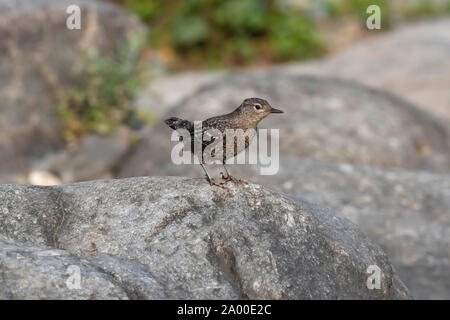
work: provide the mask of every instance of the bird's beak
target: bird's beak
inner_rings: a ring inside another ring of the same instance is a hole
[[[271,108],[271,113],[285,113],[283,111],[275,108]]]

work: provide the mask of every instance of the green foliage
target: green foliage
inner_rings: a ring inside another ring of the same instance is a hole
[[[172,38],[175,45],[180,48],[188,48],[199,44],[206,41],[209,35],[209,27],[206,21],[202,17],[198,16],[190,16],[188,17],[183,17],[175,21],[173,28]]]
[[[283,15],[279,15],[272,18],[271,23],[273,26],[270,30],[269,36],[272,46],[278,57],[284,60],[313,58],[314,57],[321,56],[324,52],[325,45],[318,36],[314,29],[314,25],[306,16],[302,16],[293,12],[292,14]]]
[[[215,66],[248,64],[253,62],[260,63],[281,61],[290,59],[315,57],[324,53],[325,45],[320,40],[313,20],[309,18],[305,12],[298,11],[284,11],[275,0],[172,0],[168,1],[158,0],[126,0],[125,5],[140,16],[149,25],[151,45],[157,48],[174,48],[179,66],[187,65]]]
[[[450,13],[450,0],[445,1],[439,4],[434,3],[428,0],[422,0],[415,3],[407,10],[406,15],[409,18],[421,18],[431,16],[437,16]]]
[[[139,15],[142,20],[147,22],[151,20],[155,15],[157,13],[158,9],[160,6],[161,1],[157,1],[137,0],[126,0],[125,3],[126,7],[127,7],[132,11]]]
[[[89,58],[85,60],[78,77],[78,84],[66,92],[59,106],[58,111],[64,125],[64,138],[68,141],[72,141],[77,139],[87,132],[94,132],[102,134],[110,134],[119,126],[125,124],[129,124],[133,116],[132,102],[136,95],[139,87],[139,78],[136,76],[134,68],[130,67],[130,52],[132,46],[118,48],[119,59],[105,58]]]
[[[213,21],[219,26],[225,30],[229,31],[232,33],[251,33],[264,31],[267,21],[269,13],[267,11],[267,4],[265,1],[253,0],[230,0],[221,3],[214,9]]]
[[[109,0],[122,3],[129,9],[137,14],[149,25],[151,45],[156,48],[170,49],[163,52],[170,52],[169,64],[182,68],[186,66],[193,67],[263,64],[294,59],[303,59],[322,56],[328,48],[321,38],[316,21],[332,20],[349,19],[358,19],[362,28],[366,29],[366,21],[369,15],[366,10],[371,5],[379,5],[381,12],[381,24],[383,30],[387,30],[396,21],[412,17],[434,16],[450,12],[450,0],[434,1],[425,0],[405,1],[402,11],[394,12],[392,0],[305,0],[301,1],[287,0]]]

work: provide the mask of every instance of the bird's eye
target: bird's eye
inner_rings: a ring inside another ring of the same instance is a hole
[[[263,107],[259,104],[255,104],[255,106],[254,106],[256,110],[259,110]]]

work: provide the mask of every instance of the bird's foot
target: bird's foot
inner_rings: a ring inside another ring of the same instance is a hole
[[[230,181],[234,179],[231,175],[227,175],[226,178],[223,172],[220,172],[222,179],[226,181],[226,182],[229,181]]]
[[[210,185],[211,186],[217,186],[223,188],[224,188],[224,184],[223,182],[219,182],[219,183],[214,181],[213,179],[206,175],[205,174],[206,178],[206,179]]]
[[[222,179],[226,181],[225,182],[231,181],[236,184],[249,184],[243,180],[235,178],[230,175],[225,176],[223,172],[221,172]]]

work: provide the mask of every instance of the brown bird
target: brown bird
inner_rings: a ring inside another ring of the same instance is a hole
[[[210,118],[202,121],[202,130],[201,134],[202,154],[205,150],[205,148],[216,140],[208,131],[212,129],[217,129],[222,136],[223,142],[223,153],[222,162],[228,177],[222,177],[226,180],[231,180],[232,178],[228,170],[225,165],[225,161],[230,158],[234,157],[248,147],[251,141],[256,136],[257,124],[271,113],[283,113],[283,111],[273,108],[266,100],[258,98],[248,98],[243,101],[239,107],[232,112],[227,114]],[[193,122],[175,117],[172,117],[164,121],[168,126],[174,130],[183,129],[187,130],[191,136],[191,153],[194,149],[194,141],[196,138],[194,124]],[[240,129],[243,131],[238,131],[237,138],[234,138],[234,151],[226,153],[226,137],[227,129],[231,129],[236,130]],[[202,156],[201,166],[205,172],[209,184],[213,184],[212,180],[204,164],[204,160]],[[215,150],[212,150],[211,157],[215,157]],[[243,139],[246,143],[237,143]],[[245,134],[244,137],[239,135]]]

